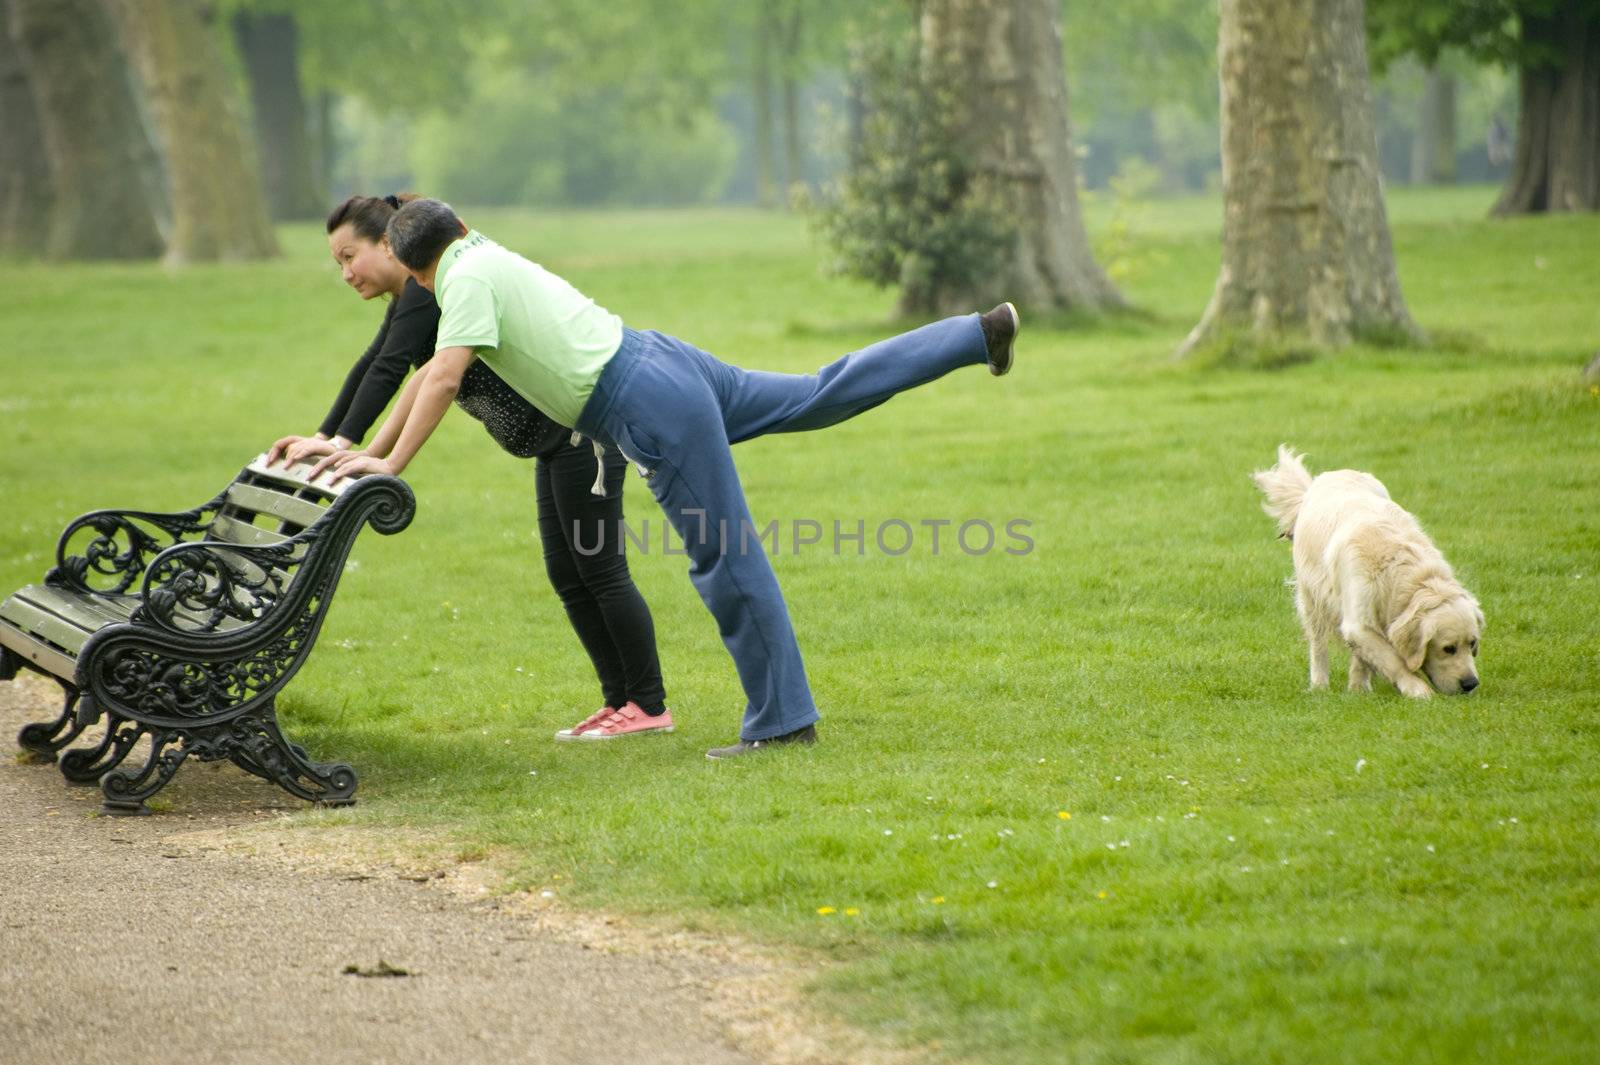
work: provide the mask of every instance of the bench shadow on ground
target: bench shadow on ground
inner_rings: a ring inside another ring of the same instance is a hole
[[[226,762],[205,763],[189,760],[179,770],[168,785],[149,802],[152,815],[118,819],[170,826],[172,831],[191,831],[198,820],[216,828],[228,823],[244,824],[313,808],[310,804],[288,794],[275,785],[251,775]],[[100,816],[103,796],[97,783],[73,784],[62,775],[56,765],[17,748],[14,737],[28,723],[51,720],[59,711],[63,694],[57,683],[36,674],[25,672],[9,683],[0,683],[0,739],[9,749],[6,759],[23,772],[39,775],[41,786],[58,790],[61,809],[85,816]],[[103,724],[88,728],[72,747],[92,746],[104,733]],[[140,765],[147,747],[143,743],[126,758],[124,765]]]

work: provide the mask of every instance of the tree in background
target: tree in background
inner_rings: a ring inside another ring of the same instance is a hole
[[[50,174],[36,102],[18,49],[9,32],[8,6],[0,0],[0,120],[3,124],[4,151],[0,151],[0,253],[36,254],[47,236],[52,198]]]
[[[925,79],[963,87],[954,98],[954,128],[973,169],[974,182],[1001,207],[1015,228],[1001,271],[964,292],[945,293],[944,306],[986,304],[993,299],[1015,298],[1038,310],[1065,308],[1093,310],[1123,305],[1123,298],[1092,258],[1079,204],[1077,167],[1072,145],[1059,10],[1055,0],[924,0],[921,27]]]
[[[269,222],[242,120],[232,102],[234,94],[214,32],[214,13],[204,0],[112,0],[110,6],[141,81],[163,155],[172,223],[166,258],[174,262],[261,258],[277,254],[277,243]]]
[[[1157,169],[1162,190],[1173,193],[1210,187],[1218,170],[1217,21],[1216,4],[1182,0],[1062,0],[1066,73],[1071,95],[1075,145],[1080,153],[1085,184],[1092,188],[1104,187],[1120,169],[1137,170],[1139,159]]]
[[[909,316],[949,313],[1012,298],[1036,310],[1119,306],[1123,299],[1091,257],[1079,209],[1056,0],[925,0],[918,25],[908,33],[891,18],[863,39],[878,42],[862,50],[864,120],[858,161],[817,212],[818,226],[838,253],[838,269],[900,290],[899,313]]]
[[[753,131],[757,200],[762,206],[788,206],[793,191],[805,181],[807,147],[801,97],[806,80],[826,65],[842,66],[846,58],[846,42],[856,17],[882,0],[863,3],[850,0],[760,0],[756,4],[740,6],[737,18],[728,24],[735,34],[734,55],[747,53],[754,114]],[[782,144],[782,183],[779,179],[779,140]]]
[[[259,166],[271,216],[276,220],[304,220],[322,217],[327,210],[326,193],[316,181],[306,102],[301,83],[299,60],[299,29],[292,11],[261,11],[245,9],[234,13],[232,21],[235,42],[248,82]]]
[[[1219,37],[1224,215],[1221,274],[1207,310],[1182,347],[1180,355],[1239,330],[1271,343],[1303,334],[1319,345],[1339,346],[1364,335],[1420,337],[1403,300],[1396,272],[1380,181],[1370,99],[1362,0],[1221,0]]]
[[[53,192],[49,226],[44,245],[45,256],[52,259],[156,258],[164,248],[149,182],[155,156],[136,108],[132,81],[110,16],[99,0],[7,0],[10,33],[33,93]]]
[[[1479,60],[1501,62],[1519,71],[1520,99],[1512,172],[1493,211],[1497,214],[1600,210],[1600,5],[1591,0],[1370,0],[1369,21],[1375,56],[1381,61],[1410,52],[1431,66],[1448,47],[1460,48]]]

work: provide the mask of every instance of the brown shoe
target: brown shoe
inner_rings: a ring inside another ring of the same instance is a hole
[[[750,741],[742,740],[733,745],[712,749],[707,752],[707,758],[713,760],[723,760],[733,758],[779,745],[794,744],[810,745],[816,743],[816,730],[814,725],[807,725],[800,729],[779,736]]]
[[[1014,358],[1014,342],[1020,330],[1020,317],[1013,303],[1005,302],[979,317],[987,348],[988,364],[991,374],[1001,376],[1010,371]]]

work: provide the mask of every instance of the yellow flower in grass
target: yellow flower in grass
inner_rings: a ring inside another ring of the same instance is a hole
[[[1097,898],[1103,900],[1108,897],[1108,893],[1102,889],[1101,891],[1097,892]]]
[[[1071,820],[1072,814],[1068,811],[1062,810],[1057,813],[1058,820]]]
[[[859,908],[853,907],[849,907],[844,912],[846,916],[854,917],[859,916],[860,912]]]
[[[935,896],[930,900],[932,904],[938,905],[942,904],[946,901],[944,896],[941,895]]]
[[[817,908],[816,912],[820,915],[827,916],[836,913],[836,909],[831,906],[822,906]]]

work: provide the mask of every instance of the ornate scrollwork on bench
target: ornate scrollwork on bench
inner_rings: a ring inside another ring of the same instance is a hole
[[[201,507],[176,514],[106,509],[82,515],[67,526],[57,543],[55,568],[46,576],[46,582],[86,593],[109,595],[123,595],[139,580],[146,567],[146,559],[172,545],[205,531],[225,500],[223,494]],[[96,534],[77,554],[69,553],[71,542],[87,529]]]
[[[64,753],[61,770],[73,782],[100,780],[108,813],[143,812],[143,801],[162,788],[186,758],[227,759],[305,799],[332,803],[353,802],[355,773],[347,764],[318,764],[283,737],[275,718],[274,697],[302,666],[316,640],[356,535],[368,523],[385,535],[404,529],[414,513],[414,497],[403,481],[378,475],[331,487],[307,482],[303,471],[270,470],[258,459],[214,501],[181,515],[129,511],[98,511],[76,520],[61,537],[57,564],[44,585],[27,587],[0,603],[0,677],[24,665],[55,676],[67,691],[67,707],[55,721],[30,725],[19,738],[25,747],[52,759],[91,723],[104,717],[107,731],[97,745]],[[85,528],[99,534],[80,555],[66,555],[67,540]],[[119,768],[143,742],[148,753],[137,771]],[[164,547],[146,523],[177,541]]]

